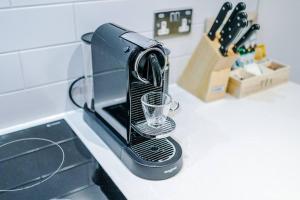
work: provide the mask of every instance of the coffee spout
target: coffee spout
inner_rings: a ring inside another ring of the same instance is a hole
[[[161,87],[163,82],[163,72],[162,67],[159,62],[157,56],[154,54],[150,54],[148,59],[149,63],[149,67],[151,67],[151,71],[152,75],[151,83],[156,87]]]

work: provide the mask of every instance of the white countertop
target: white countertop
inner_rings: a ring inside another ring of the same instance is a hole
[[[152,199],[173,200],[194,199],[217,200],[296,200],[300,200],[300,86],[293,83],[289,83],[243,99],[236,99],[229,96],[222,100],[211,103],[204,103],[192,96],[176,85],[171,87],[171,95],[180,102],[181,108],[174,118],[177,124],[176,130],[173,137],[183,148],[183,168],[175,177],[161,181],[150,181],[142,179],[133,175],[104,143],[85,123],[82,118],[82,110],[55,116],[32,123],[32,125],[48,120],[64,117],[73,129],[124,194],[130,200]],[[2,134],[14,129],[5,129],[0,132]],[[31,124],[17,126],[19,130]]]

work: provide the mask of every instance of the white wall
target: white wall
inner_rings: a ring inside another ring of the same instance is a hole
[[[272,58],[287,64],[291,66],[291,71],[290,76],[291,80],[296,82],[300,84],[300,65],[299,61],[300,55],[300,42],[299,38],[300,34],[300,1],[294,0],[279,0],[275,1],[269,0],[259,0],[259,13],[258,20],[261,25],[261,30],[260,32],[261,40],[266,44],[268,56]]]
[[[214,0],[89,0],[0,0],[0,124],[0,128],[58,113],[74,108],[69,101],[67,92],[70,82],[83,74],[83,55],[80,38],[83,33],[93,31],[100,25],[106,22],[113,22],[151,37],[153,33],[153,12],[159,10],[170,9],[193,8],[193,26],[191,35],[162,40],[171,50],[171,82],[175,81],[185,66],[203,31],[203,25],[206,17],[215,16],[224,1]],[[257,5],[257,0],[248,0],[247,3],[249,12],[255,10]]]

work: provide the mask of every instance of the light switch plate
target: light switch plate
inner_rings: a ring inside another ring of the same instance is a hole
[[[192,14],[193,10],[191,9],[185,9],[183,10],[162,11],[154,13],[155,20],[154,21],[154,37],[163,37],[170,36],[183,35],[187,34],[191,32],[192,24]]]

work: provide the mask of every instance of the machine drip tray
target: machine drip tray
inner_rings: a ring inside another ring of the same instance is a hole
[[[134,152],[141,158],[144,160],[154,162],[163,162],[169,160],[174,156],[176,151],[175,147],[168,139],[164,138],[162,139],[158,139],[148,140],[144,142],[138,144],[131,147]]]
[[[151,127],[148,125],[146,120],[140,121],[134,124],[132,124],[132,128],[139,134],[144,137],[152,139],[157,139],[169,137],[175,129],[176,128],[176,124],[173,119],[172,119],[168,117],[166,120],[165,124],[161,127],[159,128],[155,128]]]

